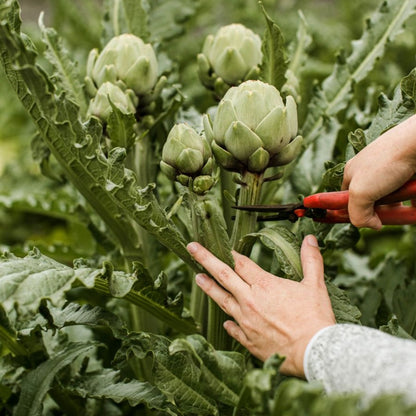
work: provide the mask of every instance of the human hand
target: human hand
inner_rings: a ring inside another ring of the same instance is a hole
[[[304,277],[300,283],[275,276],[265,271],[248,258],[234,251],[235,270],[222,262],[198,243],[193,242],[188,245],[189,252],[222,286],[205,274],[197,274],[196,281],[203,291],[209,296],[229,315],[235,319],[226,321],[224,326],[229,335],[236,339],[254,355],[263,361],[275,353],[285,356],[281,369],[284,373],[304,378],[303,359],[307,345],[314,334],[323,328],[335,324],[335,318],[325,284],[323,262],[316,239],[311,235],[304,239],[301,250],[301,259]]]
[[[349,189],[349,202],[348,209],[351,222],[358,227],[365,227],[380,229],[382,224],[374,209],[374,202],[396,190],[411,178],[416,171],[416,115],[412,117],[384,133],[377,139],[367,146],[353,158],[348,161],[345,167],[342,189]]]

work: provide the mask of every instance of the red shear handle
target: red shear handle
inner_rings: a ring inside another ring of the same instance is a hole
[[[416,224],[416,207],[400,206],[381,206],[375,208],[375,211],[384,225],[397,225]],[[326,223],[349,223],[350,221],[347,209],[342,209],[338,210],[327,210],[325,218],[316,218],[314,221]]]
[[[340,191],[338,192],[327,192],[314,194],[304,198],[303,205],[308,208],[320,208],[332,210],[338,210],[348,208],[349,192],[347,191]],[[382,198],[374,203],[377,205],[387,204],[409,200],[416,198],[416,180],[411,180],[406,183],[400,188],[392,193]]]

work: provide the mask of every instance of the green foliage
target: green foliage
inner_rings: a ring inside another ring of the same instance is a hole
[[[240,0],[234,1],[151,0],[80,1],[56,0],[39,20],[39,30],[21,22],[17,0],[0,0],[0,249],[5,252],[0,260],[0,413],[22,415],[61,414],[110,415],[320,415],[413,415],[416,411],[402,403],[400,398],[384,396],[363,408],[358,395],[325,395],[322,386],[283,376],[278,370],[284,358],[274,356],[262,364],[230,339],[221,326],[226,316],[197,289],[192,275],[200,270],[186,250],[186,243],[197,240],[232,267],[232,248],[245,253],[271,272],[296,281],[303,279],[299,253],[301,239],[310,232],[318,236],[326,264],[327,286],[338,322],[362,323],[402,337],[416,338],[414,229],[406,227],[387,227],[378,234],[345,225],[317,224],[306,218],[297,223],[283,222],[279,226],[258,224],[255,214],[238,212],[233,221],[230,203],[293,202],[314,191],[339,190],[346,161],[383,132],[415,113],[415,104],[414,33],[415,0],[358,1],[340,0],[324,4],[302,0],[286,2]],[[213,167],[208,188],[196,195],[188,182],[172,183],[159,169],[164,142],[175,124],[186,122],[200,134],[210,134],[210,124],[202,121],[202,113],[215,114],[217,102],[197,80],[197,58],[206,35],[232,23],[243,23],[262,36],[261,80],[280,88],[283,97],[291,95],[297,103],[299,124],[305,140],[301,156],[285,168],[271,168],[267,174],[242,171],[235,177]],[[125,114],[110,100],[111,112],[105,123],[87,115],[86,59],[92,47],[101,49],[113,36],[129,32],[152,44],[157,54],[160,80],[149,98],[140,97],[135,114]],[[356,10],[370,14],[363,31]]]

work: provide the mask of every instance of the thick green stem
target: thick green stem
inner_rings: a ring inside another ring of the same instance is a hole
[[[18,340],[16,338],[12,333],[2,326],[0,326],[0,343],[4,345],[7,349],[15,355],[20,356],[26,356],[27,352],[25,348],[19,344]]]
[[[231,238],[231,242],[233,249],[245,255],[249,255],[252,247],[251,243],[242,241],[244,236],[253,232],[256,230],[257,218],[257,214],[254,212],[250,212],[239,210],[237,209],[233,231]],[[264,173],[254,173],[246,171],[242,175],[242,182],[238,204],[241,205],[255,205],[259,203],[261,195],[261,190],[264,180]]]
[[[155,167],[154,160],[153,149],[150,137],[146,136],[138,141],[127,157],[126,163],[126,167],[135,172],[137,184],[141,187],[145,187],[150,183],[155,182],[157,172]],[[156,250],[156,240],[145,230],[137,224],[133,224],[139,237],[145,265],[149,270],[152,275],[156,275],[160,270],[158,258],[155,256]]]
[[[207,310],[207,297],[203,291],[199,287],[193,278],[192,282],[192,286],[190,306],[192,317],[200,324],[202,333],[206,338],[207,334],[208,317]],[[199,197],[190,191],[188,195],[189,199],[189,206],[193,233],[192,240],[204,243],[201,240],[201,234],[199,216],[198,214],[199,210],[197,206],[199,202]]]
[[[236,186],[235,182],[232,180],[233,173],[225,170],[221,169],[220,173],[221,183],[221,187],[222,195],[221,193],[223,211],[225,220],[227,225],[227,229],[230,234],[231,232],[233,223],[232,218],[234,214],[231,204],[230,200],[226,197],[227,192],[230,196],[235,194],[235,190]]]
[[[195,234],[195,240],[200,242],[204,246],[208,248],[213,254],[223,261],[232,266],[233,260],[230,251],[230,246],[224,218],[217,202],[210,199],[208,195],[204,196],[200,196],[190,193],[190,202]],[[208,301],[208,317],[206,313],[207,309],[206,295],[203,299],[199,298],[200,294],[199,289],[195,288],[193,295],[200,303],[205,302],[203,307],[205,311],[203,318],[198,320],[204,325],[203,333],[206,334],[207,340],[217,349],[229,349],[231,345],[231,340],[223,327],[223,322],[229,318],[210,298]],[[194,308],[202,308],[202,305],[194,304]]]

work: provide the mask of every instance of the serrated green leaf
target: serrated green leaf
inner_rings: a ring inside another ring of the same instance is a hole
[[[22,382],[20,398],[14,413],[17,416],[42,416],[43,401],[47,393],[51,388],[55,377],[60,370],[72,363],[74,359],[89,353],[99,344],[78,343],[68,344],[66,349],[61,352],[54,357],[44,362],[25,376]]]
[[[291,44],[289,49],[290,51],[290,61],[288,69],[295,74],[299,74],[300,71],[307,58],[306,52],[312,43],[312,37],[309,33],[308,26],[306,19],[303,13],[300,10],[298,13],[299,19],[299,23],[298,28],[296,34],[296,41]]]
[[[349,224],[335,224],[331,229],[327,235],[324,240],[325,248],[330,250],[337,249],[345,250],[354,247],[360,238],[360,233],[357,228]]]
[[[336,319],[337,323],[354,323],[359,324],[360,322],[361,312],[356,306],[352,305],[346,293],[343,291],[330,281],[326,281],[326,285]]]
[[[36,123],[46,143],[71,181],[96,211],[117,238],[125,256],[129,259],[136,260],[139,256],[139,237],[132,221],[136,222],[152,234],[163,244],[197,270],[196,264],[186,250],[186,243],[182,235],[160,206],[154,194],[154,185],[150,185],[143,189],[136,188],[134,173],[124,169],[123,161],[125,154],[117,148],[110,152],[108,158],[103,152],[99,145],[102,133],[102,127],[96,119],[90,119],[88,123],[82,124],[78,117],[78,107],[63,96],[56,97],[53,86],[48,77],[35,63],[36,52],[28,47],[17,32],[11,32],[9,24],[3,18],[0,30],[1,58],[8,78],[26,108]]]
[[[290,180],[296,192],[301,194],[306,195],[316,192],[322,180],[322,177],[325,171],[325,163],[333,159],[334,150],[341,125],[337,119],[333,117],[326,119],[320,131],[320,136],[314,142],[310,144],[299,158],[294,163],[291,175]]]
[[[84,398],[107,399],[113,400],[114,402],[119,403],[126,401],[133,407],[144,403],[148,408],[162,411],[167,415],[177,415],[173,411],[174,407],[160,390],[149,383],[145,381],[131,380],[122,380],[119,372],[109,369],[104,369],[98,374],[85,375],[72,380],[68,386],[69,391]]]
[[[300,260],[300,243],[295,235],[285,227],[281,226],[276,226],[268,228],[264,228],[256,233],[249,234],[246,238],[259,238],[265,246],[273,250],[277,261],[286,277],[295,280],[300,281],[303,276]]]
[[[394,91],[393,97],[390,100],[385,94],[381,94],[378,101],[379,108],[377,113],[373,119],[369,128],[365,131],[366,143],[369,144],[390,128],[395,126],[414,114],[415,110],[415,103],[411,100],[407,99],[403,95],[402,89],[399,85]]]
[[[401,337],[401,338],[414,340],[414,338],[410,335],[400,326],[397,318],[393,316],[393,318],[389,320],[387,324],[379,327],[379,330],[390,334],[397,337]]]
[[[150,7],[149,16],[149,25],[152,42],[165,42],[178,36],[184,33],[185,27],[184,23],[193,16],[194,16],[200,4],[200,0],[167,0],[160,2],[149,2]]]
[[[217,401],[234,407],[238,402],[238,393],[241,388],[241,382],[245,372],[244,356],[238,353],[217,351],[200,335],[189,336],[185,339],[178,339],[173,341],[169,348],[169,352],[172,354],[180,353],[189,354],[201,371],[201,376],[200,381],[202,393]]]
[[[266,21],[267,27],[262,44],[263,60],[261,66],[261,79],[265,82],[274,86],[275,86],[279,91],[286,81],[286,77],[285,75],[288,68],[287,56],[285,48],[285,44],[282,32],[275,22],[270,17],[267,13],[261,1],[259,2],[261,9]]]
[[[148,333],[133,334],[132,332],[123,342],[123,344],[116,357],[116,362],[121,363],[133,355],[141,359],[151,354],[153,361],[153,371],[154,383],[168,398],[172,399],[183,413],[194,413],[200,415],[207,415],[214,416],[219,414],[218,409],[213,400],[203,394],[200,389],[201,371],[200,367],[196,364],[193,357],[180,351],[169,351],[170,340],[164,337]]]
[[[22,259],[9,254],[0,259],[0,301],[7,312],[12,309],[16,302],[20,310],[26,313],[34,313],[37,309],[42,299],[49,298],[53,302],[57,304],[62,303],[64,298],[64,293],[69,290],[75,278],[72,269],[42,255],[36,249]]]
[[[299,22],[296,34],[296,41],[294,41],[289,44],[288,51],[290,56],[288,68],[285,74],[287,80],[281,89],[284,94],[292,95],[299,104],[302,100],[300,89],[300,82],[302,69],[308,57],[307,52],[308,49],[312,43],[312,38],[309,32],[309,28],[305,18],[302,12],[298,10]]]
[[[317,90],[314,98],[310,101],[308,115],[301,130],[307,144],[319,138],[324,119],[335,115],[347,106],[351,98],[351,90],[354,84],[364,79],[372,69],[376,61],[383,55],[387,43],[392,41],[397,34],[401,32],[404,22],[415,12],[416,0],[390,0],[384,2],[367,22],[367,27],[360,39],[352,42],[352,53],[347,57],[340,55],[332,73],[322,84],[321,88]]]
[[[87,51],[98,46],[101,32],[101,20],[102,6],[94,0],[86,0],[70,2],[66,0],[54,0],[53,5],[52,23],[55,28],[59,28],[60,34],[73,49],[83,48]]]
[[[107,121],[107,129],[108,135],[110,139],[112,147],[119,147],[127,149],[131,148],[135,141],[136,135],[134,127],[136,123],[135,115],[130,113],[124,113],[116,106],[110,101],[112,111]]]
[[[233,413],[233,416],[237,416],[241,414],[246,414],[245,411],[256,412],[253,414],[270,414],[270,406],[278,384],[279,384],[284,377],[280,374],[279,370],[280,366],[284,360],[276,355],[273,355],[264,363],[263,368],[252,369],[246,373],[240,393],[239,402]]]
[[[57,308],[52,305],[45,302],[41,302],[43,303],[39,310],[42,315],[47,319],[49,326],[54,329],[61,329],[65,327],[77,325],[84,325],[90,327],[98,327],[103,326],[109,328],[116,338],[121,338],[127,334],[127,331],[121,319],[112,313],[98,306],[92,306],[87,304],[81,305],[74,303],[69,303],[62,308]]]
[[[416,68],[415,68],[406,76],[402,79],[400,85],[402,93],[413,101],[413,103],[416,103]]]
[[[353,132],[348,133],[348,140],[351,145],[353,148],[355,153],[357,153],[364,149],[366,145],[365,134],[363,130],[361,129],[357,129]]]
[[[17,304],[22,314],[35,313],[39,307],[42,300],[49,299],[56,305],[62,305],[65,300],[65,293],[76,284],[81,284],[110,296],[110,291],[108,279],[110,279],[113,271],[108,269],[99,270],[86,267],[80,267],[73,269],[47,257],[35,250],[22,259],[11,254],[5,255],[0,261],[0,301],[7,312]],[[182,305],[171,301],[163,290],[160,294],[154,287],[152,282],[150,286],[142,285],[139,292],[133,288],[122,296],[130,302],[141,307],[179,331],[190,333],[197,331],[192,318],[182,317]],[[126,279],[130,281],[132,277],[122,272],[113,272],[118,275],[118,279]],[[134,280],[140,279],[140,275],[135,275]]]
[[[141,38],[144,42],[148,42],[150,35],[148,25],[148,16],[143,6],[142,0],[123,0],[123,4],[124,12],[127,24],[128,32],[133,34]]]
[[[341,188],[341,184],[342,184],[345,165],[345,161],[334,165],[327,169],[322,178],[322,182],[318,190],[327,191],[339,191]]]
[[[416,337],[416,305],[411,302],[412,297],[416,296],[416,283],[414,282],[405,287],[395,290],[393,299],[392,300],[393,305],[393,309],[397,316],[400,323],[404,330],[410,334],[411,336]]]
[[[64,46],[62,40],[54,29],[45,27],[43,20],[43,12],[39,18],[39,24],[42,34],[42,39],[46,47],[45,55],[55,70],[53,77],[56,82],[55,85],[58,86],[57,91],[59,92],[64,91],[68,96],[72,100],[79,106],[82,114],[85,113],[87,106],[86,98],[84,94],[80,75],[77,69],[77,63],[69,56],[69,52]]]
[[[203,197],[190,200],[192,205],[191,209],[193,209],[198,222],[198,230],[194,230],[199,242],[203,245],[210,248],[210,251],[217,257],[228,265],[233,266],[234,264],[234,260],[231,253],[231,246],[229,237],[227,232],[227,228],[222,209],[221,208],[219,202],[215,200],[213,196],[207,195]]]

